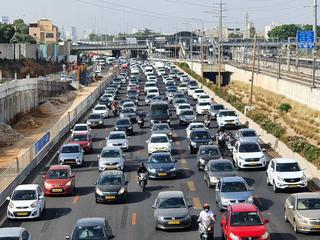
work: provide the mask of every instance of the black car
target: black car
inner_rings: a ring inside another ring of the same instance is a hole
[[[133,126],[131,120],[128,118],[121,118],[117,120],[115,124],[115,130],[118,131],[126,131],[124,132],[128,133],[132,134],[133,132]]]
[[[114,238],[114,233],[113,235],[112,230],[109,224],[105,218],[100,218],[96,217],[98,218],[85,218],[79,219],[76,223],[72,232],[71,236],[66,236],[66,239],[77,240],[93,239],[96,240],[108,240]]]
[[[128,99],[133,102],[138,106],[139,96],[137,95],[128,95]]]
[[[96,203],[102,203],[119,201],[126,202],[128,194],[127,189],[128,181],[126,181],[125,177],[123,172],[119,170],[109,170],[101,173],[96,183],[95,192]]]
[[[91,113],[88,117],[87,122],[88,126],[93,127],[103,127],[104,125],[104,120],[101,114],[97,113]]]
[[[221,154],[218,146],[216,145],[201,145],[199,149],[197,155],[197,165],[199,170],[204,170],[205,166],[210,160],[219,159],[221,158]]]
[[[146,164],[148,171],[149,174],[149,178],[173,178],[177,176],[177,169],[176,162],[177,162],[171,155],[171,153],[167,152],[158,152],[152,154]]]
[[[191,131],[189,140],[189,149],[191,154],[196,153],[201,145],[211,145],[213,144],[213,140],[208,130],[203,128],[204,129],[199,128],[201,129],[195,129]]]
[[[112,102],[108,99],[110,98],[105,97],[101,97],[98,102],[100,105],[106,105],[110,110]]]

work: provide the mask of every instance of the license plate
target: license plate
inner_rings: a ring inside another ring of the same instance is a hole
[[[157,175],[162,176],[167,176],[167,173],[160,173]]]
[[[66,161],[63,163],[65,163],[69,164],[67,163],[71,164],[75,162],[73,161]]]
[[[172,220],[167,223],[169,224],[176,225],[180,224],[180,221],[178,220]]]
[[[28,214],[28,212],[18,212],[17,215],[20,216],[27,216]]]
[[[112,169],[112,170],[117,168],[114,166],[106,166],[106,169]]]
[[[287,186],[289,187],[293,187],[291,188],[299,187],[299,185],[297,184],[293,184],[291,185]]]
[[[113,200],[117,198],[114,196],[105,196],[105,199],[109,200]]]
[[[57,193],[62,192],[64,190],[62,189],[52,189],[52,192]]]

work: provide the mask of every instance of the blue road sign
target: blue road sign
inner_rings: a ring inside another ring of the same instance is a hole
[[[297,35],[298,48],[303,49],[313,49],[314,47],[315,38],[314,31],[299,31]]]
[[[35,143],[35,152],[36,154],[42,150],[50,140],[50,132],[47,132],[44,136]]]

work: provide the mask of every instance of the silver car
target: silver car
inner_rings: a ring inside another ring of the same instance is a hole
[[[196,120],[196,115],[194,111],[192,110],[183,110],[178,117],[179,117],[179,121],[180,125],[184,124],[186,125]]]
[[[249,187],[245,179],[239,176],[234,176],[236,177],[222,177],[216,185],[216,203],[217,203],[220,210],[221,211],[227,209],[228,206],[235,203],[253,203],[253,196],[252,191]]]
[[[81,144],[64,144],[58,152],[59,154],[58,159],[58,163],[62,165],[63,164],[82,165],[84,158],[84,152],[80,145]]]
[[[211,116],[211,117],[215,119],[219,111],[225,109],[224,106],[225,105],[219,104],[212,104],[210,109],[209,112]]]
[[[21,227],[7,227],[5,228],[0,228],[0,239],[13,240],[32,240],[32,236],[31,235],[25,228]]]
[[[240,129],[236,132],[235,137],[237,140],[242,141],[258,142],[259,141],[259,137],[255,130],[254,129],[246,128],[242,128],[244,129]]]
[[[216,159],[214,160],[210,160],[205,167],[204,179],[207,184],[207,185],[210,189],[211,187],[216,185],[219,180],[223,177],[229,177],[236,176],[236,174],[232,161],[231,161],[227,159]]]
[[[161,134],[159,133],[166,134],[170,139],[172,135],[171,129],[168,123],[155,123],[152,127],[151,131],[151,135],[154,134]]]
[[[184,195],[182,191],[164,191],[159,193],[152,207],[154,210],[154,214],[156,229],[173,229],[190,228],[192,223],[191,214],[189,210],[193,205],[188,204]]]
[[[128,150],[129,148],[129,143],[128,139],[129,139],[124,131],[111,131],[109,135],[106,139],[106,146],[109,147],[117,146],[124,150]]]
[[[124,159],[125,157],[120,147],[104,147],[100,155],[98,155],[99,161],[99,171],[112,170],[124,170]]]

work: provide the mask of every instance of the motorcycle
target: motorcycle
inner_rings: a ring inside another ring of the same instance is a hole
[[[226,137],[224,133],[219,133],[217,136],[217,140],[218,146],[222,149],[224,149],[226,146]]]
[[[210,116],[206,114],[204,118],[204,123],[205,127],[209,128],[210,127],[211,117]]]
[[[144,119],[142,117],[138,117],[137,122],[138,123],[140,128],[143,128],[144,124]]]
[[[199,222],[199,226],[200,238],[202,240],[213,240],[214,238],[214,225],[215,221],[212,218],[208,218],[207,220]]]
[[[148,174],[146,173],[139,173],[138,177],[138,181],[139,185],[144,193],[145,190],[145,186],[147,185]]]
[[[229,153],[232,154],[232,151],[235,144],[236,140],[231,132],[229,133],[228,134],[226,138],[226,146]]]
[[[119,112],[117,107],[113,106],[112,107],[112,111],[114,116],[118,116],[118,114]]]

